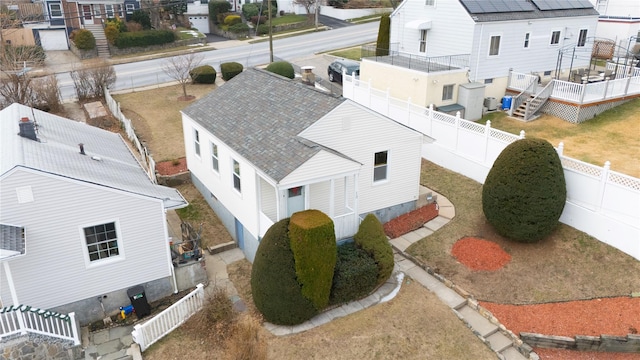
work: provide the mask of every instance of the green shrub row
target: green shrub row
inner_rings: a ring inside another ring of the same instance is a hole
[[[290,79],[295,79],[295,72],[293,66],[289,62],[283,61],[277,61],[269,64],[266,68],[267,71],[281,75]]]
[[[377,284],[381,284],[387,280],[393,271],[394,264],[393,251],[384,232],[383,226],[375,215],[369,213],[361,223],[357,232],[353,238],[357,246],[367,252],[374,260],[378,268]]]
[[[247,35],[249,31],[249,27],[247,24],[243,23],[238,23],[228,27],[228,31],[237,34],[247,33]]]
[[[211,84],[215,83],[216,78],[217,74],[216,70],[210,65],[203,65],[195,68],[190,71],[189,74],[193,83]]]
[[[220,19],[217,15],[228,13],[231,9],[231,4],[227,1],[213,1],[208,4],[209,14],[209,18],[217,24],[221,23],[225,18]]]
[[[329,304],[332,305],[337,305],[361,298],[369,294],[377,286],[378,268],[372,257],[365,251],[359,248],[352,242],[348,242],[338,247],[337,252],[337,260],[334,272]]]
[[[229,62],[225,63],[221,63],[220,67],[222,77],[225,81],[229,81],[230,80],[234,77],[239,74],[243,71],[243,65],[239,63],[235,62]]]
[[[174,42],[176,39],[174,32],[167,30],[151,30],[153,31],[130,32],[120,33],[118,37],[115,40],[115,46],[119,48],[142,47],[153,45],[160,45]]]

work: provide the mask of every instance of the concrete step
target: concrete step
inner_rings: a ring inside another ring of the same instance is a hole
[[[509,347],[513,346],[512,340],[499,331],[497,331],[485,339],[489,341],[491,349],[497,352],[501,352]]]
[[[527,360],[527,358],[519,352],[518,352],[513,346],[506,349],[500,353],[503,357],[506,360]]]
[[[465,306],[458,310],[458,311],[463,317],[466,322],[478,333],[483,337],[486,338],[491,335],[498,331],[498,326],[490,322],[490,321],[468,306]]]
[[[461,296],[452,289],[443,284],[443,283],[433,276],[429,274],[421,268],[416,266],[406,271],[406,274],[423,285],[435,294],[446,304],[453,309],[457,309],[466,306],[466,299]]]

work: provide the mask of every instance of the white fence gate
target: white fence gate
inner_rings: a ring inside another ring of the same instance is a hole
[[[132,334],[133,339],[140,347],[143,352],[150,346],[181,325],[189,318],[203,307],[205,299],[204,286],[201,284],[197,284],[196,289],[168,308],[148,321],[140,325],[135,325]]]
[[[25,305],[21,305],[16,307],[11,306],[0,309],[0,341],[14,334],[20,334],[24,335],[30,333],[44,335],[70,341],[75,345],[80,345],[80,334],[78,330],[78,325],[73,312],[66,315],[51,311],[34,308]]]

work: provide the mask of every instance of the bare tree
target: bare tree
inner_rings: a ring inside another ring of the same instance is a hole
[[[71,71],[71,76],[73,80],[79,100],[83,100],[93,98],[100,98],[104,97],[104,89],[114,84],[116,80],[116,76],[115,69],[109,63],[101,59],[96,60],[96,61],[84,63],[81,69]]]
[[[317,0],[292,0],[293,4],[300,5],[304,7],[307,13],[308,20],[309,22],[313,21],[314,16],[315,16]]]
[[[32,82],[33,98],[34,107],[56,113],[60,111],[62,106],[61,101],[61,97],[56,76],[54,74],[39,78],[35,78]]]
[[[17,46],[5,45],[0,48],[0,107],[3,108],[13,103],[18,103],[26,105],[33,105],[33,90],[30,85],[33,77],[28,72],[32,67],[41,64],[44,60],[45,54],[41,47],[35,46]]]
[[[181,85],[183,92],[181,99],[187,100],[189,97],[187,93],[186,86],[191,80],[190,71],[201,63],[203,57],[194,53],[189,53],[191,54],[171,57],[164,63],[162,67],[164,72],[171,78],[177,81]]]

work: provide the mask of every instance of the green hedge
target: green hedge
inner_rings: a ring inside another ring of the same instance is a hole
[[[249,30],[249,26],[247,24],[243,23],[238,23],[228,27],[228,30],[233,33],[237,34],[241,34],[244,33],[248,34]]]
[[[242,12],[245,18],[246,19],[250,19],[251,17],[258,16],[260,9],[260,4],[256,3],[247,3],[249,4],[244,4],[242,7]]]
[[[208,65],[203,65],[195,68],[190,71],[189,74],[191,78],[193,83],[213,84],[215,82],[217,74],[216,70],[212,66]]]
[[[518,140],[507,146],[496,159],[484,183],[482,193],[482,204],[485,217],[498,233],[510,239],[522,242],[536,242],[548,236],[557,226],[566,201],[566,185],[563,169],[558,154],[551,144],[543,139],[528,138]]]
[[[148,13],[142,10],[135,10],[131,16],[131,20],[140,24],[144,30],[148,30],[151,29],[151,24],[150,17]]]
[[[259,244],[252,267],[251,282],[251,288],[254,303],[266,320],[274,324],[291,325],[300,324],[316,315],[317,311],[312,303],[302,295],[301,284],[297,281],[294,256],[291,249],[288,233],[289,223],[289,218],[280,221],[271,226]]]
[[[220,14],[228,13],[231,9],[231,4],[227,1],[213,1],[208,4],[210,20],[211,18],[215,23],[219,23],[220,19],[218,17],[219,13]]]
[[[374,214],[368,214],[361,223],[357,232],[354,236],[354,240],[357,246],[367,252],[374,260],[378,268],[377,284],[381,284],[386,281],[393,272],[394,264],[393,251],[384,232],[383,226]]]
[[[242,22],[241,16],[237,15],[229,15],[224,18],[224,25],[231,26]]]
[[[96,45],[96,41],[94,36],[92,32],[88,30],[84,29],[74,30],[73,41],[77,48],[83,50],[90,50],[95,49]]]
[[[348,242],[338,247],[337,252],[337,260],[334,272],[329,304],[336,305],[359,299],[369,294],[377,286],[378,268],[373,258],[365,251],[359,248],[352,242]]]
[[[290,79],[295,79],[295,74],[293,66],[289,62],[283,61],[277,61],[269,64],[266,68],[267,71],[281,75]]]
[[[256,30],[256,34],[259,35],[264,35],[269,33],[269,26],[266,24],[261,24],[257,26]]]
[[[235,62],[225,62],[227,63],[222,63],[220,66],[222,77],[225,81],[229,81],[230,80],[234,77],[239,74],[243,71],[243,67],[242,64]]]
[[[291,249],[294,256],[297,279],[302,286],[302,295],[311,301],[317,310],[321,310],[328,305],[336,259],[336,243],[334,225],[330,217],[318,210],[306,210],[292,214],[290,219],[289,228],[289,236],[291,243]]]
[[[174,32],[167,30],[149,30],[151,31],[131,32],[120,33],[120,34],[115,41],[115,46],[119,48],[142,47],[153,45],[160,45],[174,42],[176,38]]]

